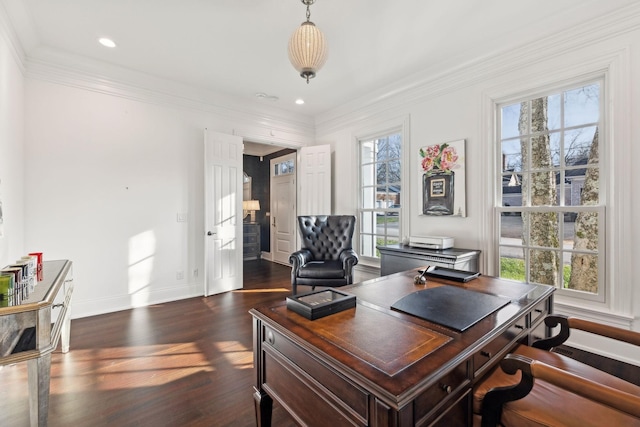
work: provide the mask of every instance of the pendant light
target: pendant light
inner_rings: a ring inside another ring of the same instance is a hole
[[[316,73],[325,63],[327,56],[327,48],[324,36],[321,32],[310,19],[310,7],[316,0],[301,0],[306,7],[306,18],[308,19],[299,26],[292,35],[289,41],[288,52],[290,61],[294,67],[309,84],[309,79],[316,77]]]

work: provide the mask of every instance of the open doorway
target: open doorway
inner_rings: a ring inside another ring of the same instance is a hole
[[[296,161],[296,152],[270,159],[271,183],[271,210],[270,214],[271,234],[271,253],[273,262],[288,265],[290,255],[295,251],[296,235],[296,174],[297,170]]]
[[[250,188],[248,192],[252,200],[257,201],[253,205],[259,205],[259,210],[254,211],[253,220],[255,225],[243,228],[252,228],[251,235],[243,236],[243,244],[252,245],[255,238],[259,239],[260,258],[273,262],[273,244],[271,236],[272,218],[271,193],[271,176],[270,163],[272,159],[288,155],[295,156],[296,150],[272,145],[250,142],[245,140],[243,154],[243,168],[250,181]],[[246,260],[252,260],[256,259],[254,252],[247,248]],[[245,219],[246,223],[252,219],[249,212]],[[295,198],[295,187],[294,185],[292,198]],[[292,221],[295,221],[295,215],[292,215]],[[255,236],[256,231],[259,237]]]

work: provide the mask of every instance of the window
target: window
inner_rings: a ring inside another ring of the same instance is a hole
[[[497,210],[500,276],[521,281],[553,285],[562,293],[584,298],[602,301],[604,297],[604,254],[605,204],[599,188],[605,188],[601,172],[602,136],[602,81],[594,81],[539,96],[499,105],[497,113],[499,136],[498,140],[500,157],[497,183],[500,195]]]
[[[275,163],[274,166],[273,176],[290,175],[295,173],[295,163],[293,159],[289,159],[278,163]]]
[[[379,258],[379,253],[375,246],[400,243],[402,211],[401,190],[402,186],[401,178],[402,174],[401,160],[402,146],[402,134],[398,131],[359,141],[360,176],[359,203],[359,252],[362,257]]]

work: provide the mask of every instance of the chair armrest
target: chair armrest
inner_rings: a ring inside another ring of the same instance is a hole
[[[312,253],[309,249],[303,248],[291,254],[289,258],[289,263],[293,266],[292,271],[296,272],[302,266],[313,259]]]
[[[626,342],[635,345],[640,346],[640,333],[590,321],[573,317],[568,318],[569,327],[573,329],[577,329],[617,340]]]
[[[353,249],[345,249],[340,253],[339,258],[340,260],[343,264],[350,263],[352,267],[358,263],[358,257],[356,253]]]
[[[590,380],[568,372],[539,361],[520,355],[508,354],[501,363],[501,367],[507,374],[514,375],[519,370],[523,372],[521,382],[513,386],[492,388],[484,397],[482,409],[482,427],[499,425],[503,404],[523,398],[532,390],[535,379],[543,380],[567,391],[633,416],[640,418],[640,397]]]
[[[640,333],[590,321],[574,317],[570,317],[558,315],[550,315],[545,318],[545,324],[549,327],[553,328],[560,325],[560,332],[555,336],[539,340],[533,343],[532,347],[549,350],[562,344],[569,338],[571,329],[576,329],[606,337],[636,345],[640,346]]]
[[[351,284],[353,275],[352,272],[353,268],[358,262],[358,257],[356,253],[353,249],[346,249],[340,253],[339,258],[343,265],[343,268],[345,272],[345,276],[348,280],[348,284]]]

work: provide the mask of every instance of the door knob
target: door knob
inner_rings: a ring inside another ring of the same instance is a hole
[[[216,233],[209,231],[208,230],[207,235],[210,236],[215,235]]]

